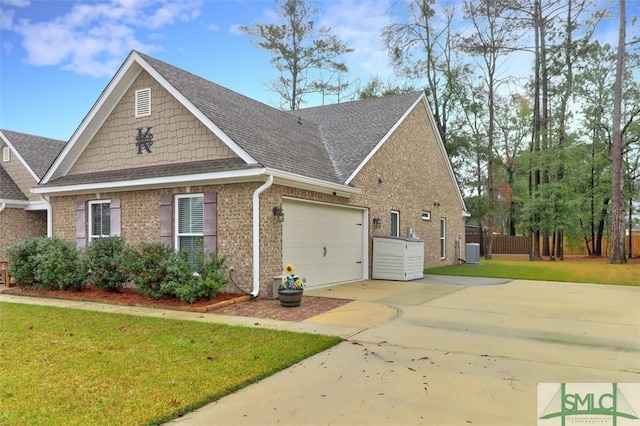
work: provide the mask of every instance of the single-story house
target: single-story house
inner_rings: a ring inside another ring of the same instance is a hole
[[[255,296],[271,294],[273,277],[282,273],[283,265],[292,262],[309,287],[365,279],[371,276],[373,236],[406,236],[409,230],[424,241],[424,267],[455,264],[455,244],[463,244],[466,208],[425,96],[422,92],[288,111],[276,109],[137,51],[132,51],[33,192],[50,204],[49,234],[77,242],[78,247],[86,246],[92,239],[117,234],[128,242],[159,241],[177,249],[196,248],[226,256],[236,286]]]
[[[5,249],[10,245],[26,237],[47,236],[47,202],[39,195],[34,194],[30,191],[42,178],[64,146],[65,142],[38,136],[0,129],[0,149],[2,156],[0,163],[0,262],[6,260]]]

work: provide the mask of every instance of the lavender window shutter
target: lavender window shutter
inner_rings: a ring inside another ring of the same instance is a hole
[[[204,243],[204,248],[205,252],[213,253],[217,253],[217,193],[204,193],[204,227],[203,231]]]
[[[121,236],[121,199],[111,199],[110,204],[110,236]]]
[[[76,207],[76,246],[79,248],[84,248],[86,245],[86,225],[85,202],[83,201],[78,201]]]
[[[173,247],[173,223],[172,219],[173,207],[173,195],[162,195],[160,201],[160,241],[164,244],[169,247]]]

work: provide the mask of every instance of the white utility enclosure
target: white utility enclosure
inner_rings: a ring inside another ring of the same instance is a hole
[[[424,262],[424,241],[419,239],[411,238],[389,237],[374,237],[373,242],[373,264],[372,279],[383,279],[401,281],[405,281],[423,278]]]

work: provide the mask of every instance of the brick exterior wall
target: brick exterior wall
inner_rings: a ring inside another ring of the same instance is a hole
[[[47,235],[47,223],[45,211],[27,211],[22,209],[12,208],[7,208],[0,213],[0,242],[0,261],[7,260],[5,249],[9,246],[25,238]],[[8,233],[6,230],[12,230]]]
[[[235,157],[234,153],[144,70],[136,79],[75,163],[68,174],[70,175],[110,170],[120,170],[138,167]],[[135,90],[151,88],[151,115],[147,117],[135,118],[134,108]],[[135,141],[138,133],[137,129],[142,128],[144,133],[147,127],[152,127],[150,133],[154,135],[150,154],[144,150],[138,155]]]
[[[460,234],[464,245],[464,219],[459,199],[447,165],[448,159],[443,155],[436,138],[435,129],[431,126],[426,108],[422,105],[418,105],[358,174],[352,182],[354,186],[363,190],[362,196],[354,197],[354,201],[360,205],[371,206],[369,215],[371,220],[375,217],[381,218],[381,226],[378,230],[369,223],[370,237],[376,235],[389,236],[391,231],[391,210],[400,211],[400,236],[406,236],[407,228],[411,227],[417,236],[425,241],[425,268],[456,264],[455,241]],[[440,218],[446,218],[446,258],[440,259]],[[432,220],[426,221],[422,219],[422,211],[430,211]],[[370,257],[372,252],[372,239],[370,245]],[[379,177],[383,182],[379,183]]]

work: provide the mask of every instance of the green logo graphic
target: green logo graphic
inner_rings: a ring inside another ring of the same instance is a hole
[[[617,383],[613,383],[611,392],[567,392],[566,383],[561,383],[559,388],[539,418],[542,420],[560,417],[562,426],[565,426],[567,417],[574,416],[583,416],[583,421],[585,416],[607,416],[611,417],[614,426],[616,426],[618,417],[635,420],[639,419],[628,400],[619,389]]]

